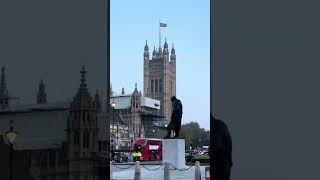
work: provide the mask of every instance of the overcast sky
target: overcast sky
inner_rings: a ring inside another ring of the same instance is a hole
[[[20,103],[35,103],[38,84],[41,78],[43,79],[47,89],[47,97],[49,102],[56,101],[64,101],[68,99],[72,99],[75,94],[80,83],[80,74],[81,66],[85,65],[88,71],[87,78],[88,87],[93,93],[97,89],[103,88],[107,86],[106,55],[106,10],[104,1],[68,0],[43,1],[41,0],[20,0],[16,1],[0,1],[0,66],[4,65],[7,69],[7,76],[9,95],[20,98]]]
[[[176,51],[177,61],[177,98],[182,101],[184,108],[184,112],[182,123],[193,121],[199,122],[200,126],[209,130],[210,124],[210,43],[210,0],[187,0],[183,1],[161,0],[154,1],[142,0],[137,1],[127,0],[111,0],[111,40],[110,44],[111,48],[111,70],[110,74],[113,90],[117,93],[121,93],[121,89],[125,88],[126,93],[133,93],[135,82],[139,83],[137,88],[143,92],[143,54],[145,42],[147,39],[151,55],[154,47],[159,48],[159,20],[168,25],[168,28],[162,28],[162,46],[166,37],[170,50],[173,42]]]

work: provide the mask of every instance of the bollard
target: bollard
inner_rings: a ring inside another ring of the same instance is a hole
[[[112,162],[110,160],[110,168],[109,166],[110,172],[110,180],[112,180],[113,179],[112,174]]]
[[[164,172],[164,180],[170,180],[170,167],[169,163],[165,163]]]
[[[210,167],[205,167],[205,180],[210,180]]]
[[[201,162],[197,161],[195,163],[195,180],[201,180],[201,174],[200,167],[200,163]]]
[[[141,171],[140,162],[138,161],[136,161],[135,166],[135,171],[134,180],[141,180]]]

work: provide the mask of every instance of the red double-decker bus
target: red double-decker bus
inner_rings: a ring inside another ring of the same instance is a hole
[[[134,150],[140,150],[141,154],[140,161],[158,161],[162,160],[162,139],[150,138],[137,138],[134,145]]]

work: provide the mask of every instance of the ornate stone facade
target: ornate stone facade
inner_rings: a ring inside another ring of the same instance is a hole
[[[102,100],[98,92],[92,97],[87,88],[85,75],[86,71],[82,66],[81,75],[81,81],[79,89],[71,102],[47,103],[45,88],[43,81],[40,82],[35,104],[12,106],[8,106],[4,100],[6,107],[0,109],[0,135],[7,130],[8,120],[15,119],[14,125],[19,134],[14,147],[17,154],[19,154],[35,180],[49,179],[60,180],[92,180],[105,179],[108,171],[106,165],[108,155],[109,141],[109,120],[110,115],[103,109]],[[1,87],[3,92],[7,92],[3,67],[2,72],[2,80]],[[2,97],[7,97],[3,95],[7,93],[2,93]]]
[[[165,40],[163,51],[160,45],[159,49],[154,49],[150,60],[149,52],[149,48],[147,42],[147,40],[144,49],[144,96],[159,100],[160,100],[161,104],[160,110],[167,120],[169,121],[171,117],[171,103],[170,98],[176,95],[176,57],[175,52],[174,45],[172,45],[171,54],[169,57],[169,51],[167,41]]]

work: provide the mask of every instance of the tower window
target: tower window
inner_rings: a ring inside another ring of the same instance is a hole
[[[158,92],[158,80],[156,78],[155,83],[155,92]]]
[[[74,137],[74,144],[77,145],[79,144],[79,133],[77,132],[75,132]]]
[[[151,92],[154,92],[154,87],[153,80],[151,80]]]
[[[84,148],[88,148],[89,146],[89,135],[88,131],[84,131],[83,138],[83,146]]]
[[[161,94],[163,86],[162,81],[162,79],[159,79],[159,91]]]

